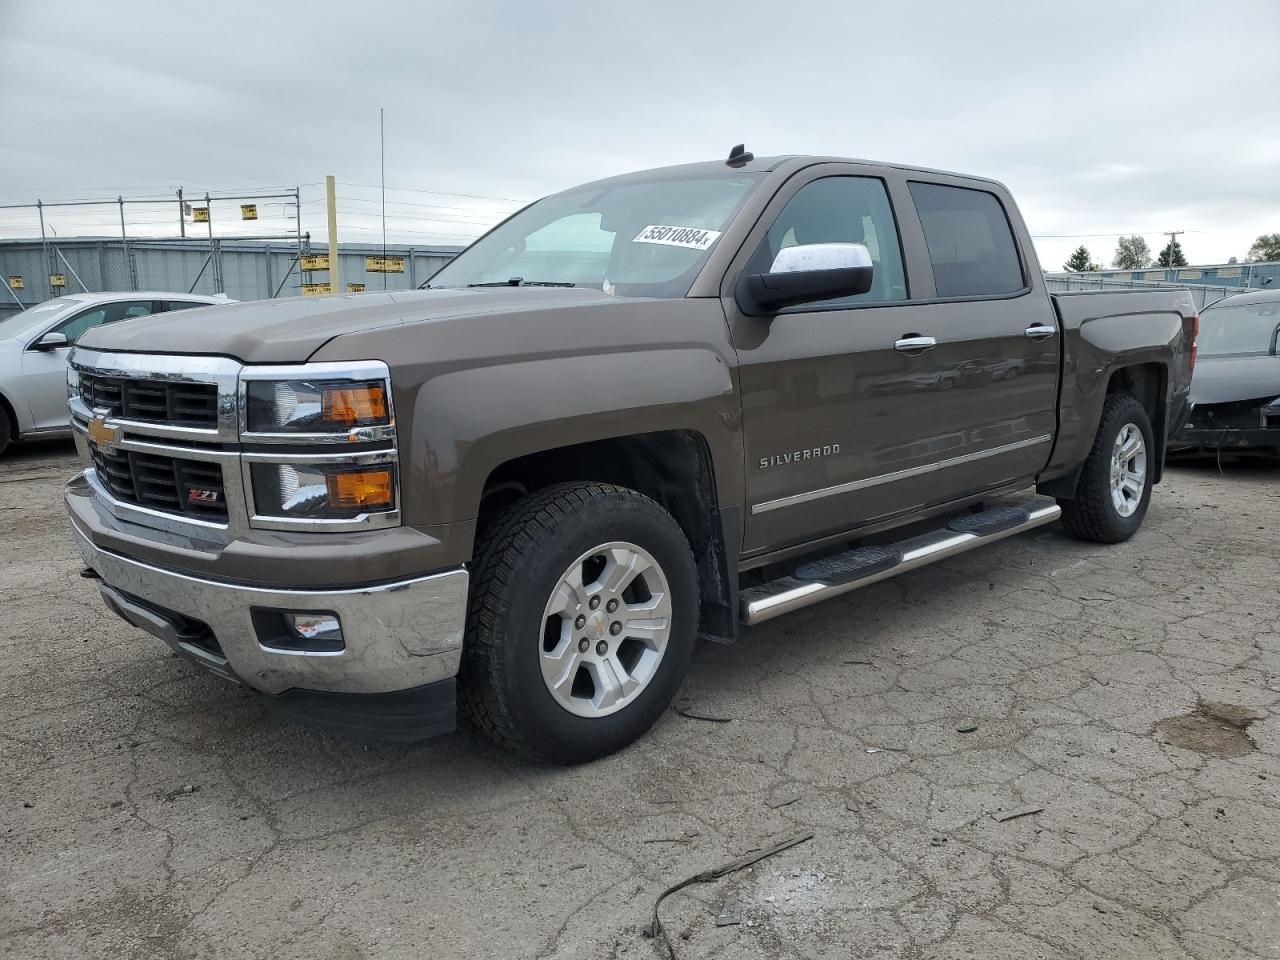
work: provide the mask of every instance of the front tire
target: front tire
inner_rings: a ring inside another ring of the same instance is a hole
[[[0,401],[0,456],[2,456],[11,443],[13,434],[11,422],[4,403]]]
[[[1107,398],[1093,446],[1082,470],[1075,497],[1070,500],[1060,500],[1063,527],[1073,538],[1094,542],[1115,543],[1130,539],[1142,524],[1149,505],[1156,462],[1152,430],[1146,409],[1134,396],[1114,393]]]
[[[683,531],[659,504],[633,490],[605,484],[569,482],[541,490],[512,505],[483,532],[477,544],[460,681],[461,708],[492,740],[532,759],[558,763],[579,763],[613,753],[644,734],[668,706],[683,678],[694,649],[699,605],[696,565]]]

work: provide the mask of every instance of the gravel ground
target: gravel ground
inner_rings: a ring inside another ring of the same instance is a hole
[[[60,484],[76,467],[66,444],[19,447],[0,464],[0,850],[0,956],[86,958],[658,958],[645,930],[656,895],[673,883],[800,832],[813,837],[751,867],[671,895],[661,913],[679,957],[1056,958],[1280,958],[1280,606],[1280,472],[1259,467],[1206,465],[1171,469],[1142,532],[1128,544],[1109,548],[1073,543],[1051,526],[748,631],[739,644],[701,650],[678,706],[632,750],[575,770],[524,765],[465,732],[416,746],[363,745],[280,724],[244,693],[171,656],[160,643],[110,617],[79,570],[60,505]]]

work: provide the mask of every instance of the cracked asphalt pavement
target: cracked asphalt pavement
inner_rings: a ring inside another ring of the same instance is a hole
[[[748,631],[737,645],[701,649],[675,708],[631,750],[580,768],[545,768],[518,762],[467,731],[410,747],[349,742],[280,723],[244,692],[172,657],[163,645],[108,615],[80,567],[61,508],[60,483],[76,469],[67,444],[19,446],[0,465],[0,955],[18,958],[656,958],[661,947],[645,933],[654,900],[668,886],[802,831],[815,836],[751,867],[675,893],[662,904],[662,921],[680,958],[1146,958],[1204,960],[1280,957],[1280,471],[1215,464],[1171,468],[1136,539],[1113,548],[1077,543],[1049,526]]]

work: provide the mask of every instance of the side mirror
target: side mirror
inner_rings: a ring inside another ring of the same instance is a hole
[[[820,243],[791,246],[779,251],[768,273],[745,275],[738,287],[738,301],[744,312],[755,315],[774,312],[786,307],[865,293],[870,290],[873,279],[873,267],[870,252],[863,243]]]
[[[47,352],[68,346],[69,342],[64,334],[57,332],[48,332],[35,343],[33,348],[38,351]]]

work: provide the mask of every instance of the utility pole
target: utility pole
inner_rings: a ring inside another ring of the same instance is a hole
[[[185,239],[185,221],[183,195],[183,188],[179,187],[177,191],[178,208],[180,227],[180,236]]]
[[[327,175],[326,180],[326,197],[328,228],[329,271],[330,293],[335,294],[339,292],[340,282],[339,259],[337,231],[336,196],[336,183],[334,175]]]
[[[126,230],[123,196],[116,197],[119,207],[122,242],[122,247],[128,269],[130,281],[130,289],[134,291],[138,289],[137,284],[136,265],[129,246]]]
[[[384,262],[383,281],[384,291],[388,288],[388,275],[385,270],[386,250],[386,224],[385,173],[385,138],[384,109],[380,107],[380,130],[381,198],[382,240],[382,257]]]
[[[213,268],[214,293],[224,293],[221,276],[220,251],[214,239],[211,211],[212,211],[210,195],[207,191],[204,197],[210,247],[210,262]]]
[[[1168,267],[1173,269],[1173,252],[1177,237],[1186,232],[1183,230],[1176,230],[1174,231],[1168,231],[1163,234],[1170,238],[1168,249],[1169,251],[1169,262]]]
[[[54,272],[54,262],[49,250],[46,234],[42,200],[38,198],[36,204],[39,216],[41,236],[41,242],[45,261],[46,281],[51,298],[54,295],[52,285],[49,279]]]

